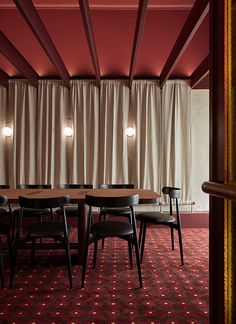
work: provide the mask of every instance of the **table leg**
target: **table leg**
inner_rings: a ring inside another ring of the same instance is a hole
[[[88,222],[88,206],[79,204],[78,207],[78,264],[82,266],[85,251],[86,247],[86,237]]]

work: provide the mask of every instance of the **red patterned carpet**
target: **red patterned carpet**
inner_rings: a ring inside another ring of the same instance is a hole
[[[142,266],[144,287],[139,290],[136,266],[130,270],[126,243],[117,239],[106,239],[104,251],[99,250],[98,262],[96,270],[92,270],[92,257],[90,257],[86,281],[84,289],[80,289],[80,278],[81,268],[73,264],[73,288],[69,290],[68,285],[67,269],[63,264],[65,255],[60,251],[38,251],[36,259],[37,264],[34,270],[30,269],[29,262],[30,256],[28,251],[23,250],[19,251],[19,256],[16,275],[13,289],[0,290],[0,323],[61,323],[111,323],[136,323],[191,323],[208,323],[208,229],[193,229],[187,228],[183,229],[183,235],[185,266],[180,266],[179,250],[171,251],[169,230],[164,228],[149,228],[146,249]],[[7,257],[5,254],[5,273],[7,282],[9,275],[9,270],[7,266]]]

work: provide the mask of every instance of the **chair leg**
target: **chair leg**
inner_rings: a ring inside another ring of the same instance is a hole
[[[128,249],[129,253],[130,267],[132,270],[132,246],[133,246],[131,242],[129,240],[128,243]]]
[[[104,249],[105,241],[105,239],[102,239],[102,251]],[[104,216],[103,222],[104,221],[108,220],[107,219],[107,216],[106,215],[102,215]],[[101,215],[100,214],[99,221],[102,221],[101,219]]]
[[[172,250],[174,250],[174,230],[172,226],[171,228],[171,238]]]
[[[2,250],[0,247],[0,269],[1,285],[3,289],[5,286],[4,274],[3,265]]]
[[[65,242],[66,257],[67,263],[68,274],[69,280],[69,287],[72,288],[72,275],[71,260],[71,255],[70,250],[68,237],[67,239],[66,237]]]
[[[97,251],[98,241],[95,241],[94,244],[94,248],[93,263],[93,269],[97,268],[96,267],[97,253]]]
[[[14,267],[13,266],[13,258],[12,243],[12,239],[10,234],[8,234],[7,237],[8,248],[9,254],[10,268]]]
[[[34,266],[35,254],[35,239],[32,239],[31,252],[31,267],[33,270]]]
[[[14,248],[12,255],[13,255],[12,259],[12,263],[10,271],[9,287],[11,289],[13,287],[13,283],[15,272],[15,268],[17,259],[17,255],[18,251],[17,252],[17,247],[15,246],[17,246],[15,243]]]
[[[145,244],[146,232],[146,228],[147,226],[145,222],[143,225],[142,235],[141,248],[141,256],[140,260],[141,258],[141,264],[143,261],[144,248]]]
[[[88,244],[87,244],[85,249],[83,261],[82,270],[81,286],[81,288],[84,288],[84,283],[86,271],[87,264],[88,250]]]
[[[11,229],[12,233],[11,236],[11,241],[14,242],[16,233],[16,225],[18,221],[16,218],[20,217],[18,216],[14,214],[13,214],[12,218]]]
[[[141,289],[142,287],[142,279],[141,266],[140,262],[139,249],[137,238],[136,239],[135,237],[134,242],[136,257],[136,262],[138,270],[139,281],[140,287]]]
[[[180,252],[181,260],[181,264],[183,267],[184,263],[183,252],[182,237],[181,228],[178,229],[179,244]]]
[[[139,239],[139,248],[141,245],[143,231],[143,223],[141,220],[140,224]]]
[[[14,229],[14,239],[11,243],[12,249],[12,262],[10,272],[9,284],[9,288],[12,288],[13,284],[14,277],[15,275],[15,271],[17,260],[18,251],[18,247],[20,239],[20,226],[22,219],[21,214],[20,214],[15,218]]]
[[[50,210],[51,221],[53,221],[54,217],[53,216],[53,211],[51,207]]]

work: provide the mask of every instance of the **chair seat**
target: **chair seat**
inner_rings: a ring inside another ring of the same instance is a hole
[[[102,222],[98,222],[92,225],[91,228],[91,233],[94,235],[98,235],[107,237],[111,237],[124,236],[129,235],[133,233],[133,228],[132,224],[123,222],[115,221],[104,221]]]
[[[0,235],[8,235],[10,232],[10,226],[7,224],[0,222]]]
[[[112,215],[130,215],[130,208],[128,207],[121,207],[119,208],[102,208],[100,214],[103,215],[107,214]]]
[[[66,206],[65,208],[66,216],[68,217],[72,217],[70,216],[74,217],[78,216],[78,206]],[[57,209],[59,210],[56,210],[56,213],[60,215],[61,215],[62,212],[61,209]]]
[[[157,224],[172,223],[176,221],[175,217],[171,215],[158,212],[154,211],[149,211],[151,212],[143,212],[136,214],[136,219],[144,222],[148,222]]]
[[[64,234],[64,224],[59,222],[53,222],[49,221],[51,222],[41,222],[32,224],[25,227],[23,231],[25,233],[23,234],[29,235],[32,237],[38,238],[43,237],[53,237],[60,236]],[[68,232],[71,228],[71,227],[68,223]]]

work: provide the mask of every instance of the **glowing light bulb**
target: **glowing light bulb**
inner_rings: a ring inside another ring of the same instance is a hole
[[[128,127],[125,132],[127,136],[131,137],[134,136],[135,132],[135,131],[133,127]]]
[[[64,129],[64,133],[67,137],[71,137],[73,134],[73,129],[70,127],[65,127]]]
[[[4,136],[7,137],[11,137],[13,133],[13,131],[11,127],[7,126],[8,127],[4,127],[2,131]]]

